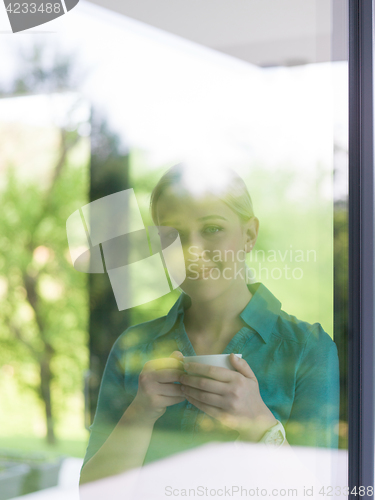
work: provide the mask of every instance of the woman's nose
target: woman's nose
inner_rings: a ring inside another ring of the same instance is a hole
[[[191,234],[189,239],[184,246],[185,256],[186,260],[190,262],[197,262],[198,260],[203,258],[207,251],[200,235]]]

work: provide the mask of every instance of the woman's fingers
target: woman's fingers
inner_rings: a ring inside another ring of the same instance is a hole
[[[152,370],[174,369],[172,368],[183,370],[183,363],[175,358],[169,357],[171,358],[162,358],[148,361],[145,364],[142,371],[147,372],[154,371]]]
[[[183,361],[183,354],[179,351],[175,351],[169,356],[176,359],[180,361]]]
[[[186,400],[185,396],[166,396],[160,395],[159,398],[160,398],[158,401],[161,407],[165,407],[174,405],[182,402]]]
[[[232,353],[230,356],[230,361],[232,365],[236,370],[247,378],[257,381],[256,377],[254,373],[249,365],[245,359],[241,358]]]
[[[210,365],[191,362],[183,364],[185,371],[189,374],[199,375],[223,382],[228,382],[232,381],[236,372],[230,370],[226,368],[218,367]]]
[[[181,375],[181,371],[176,369],[167,369],[163,370],[159,370],[155,371],[154,378],[154,380],[160,383],[167,383],[178,382],[180,379]]]
[[[195,406],[199,409],[204,412],[208,415],[214,418],[219,419],[222,415],[222,410],[216,407],[209,405],[198,400],[191,396],[187,395],[186,394],[186,399]]]
[[[184,396],[184,394],[181,388],[181,385],[177,384],[169,383],[166,383],[162,384],[157,384],[156,388],[155,389],[155,393],[162,396]]]
[[[213,394],[209,392],[202,391],[188,386],[182,386],[181,389],[183,393],[188,398],[194,398],[194,400],[198,401],[207,405],[212,406],[218,408],[222,408],[223,401],[223,397],[217,394]]]
[[[225,394],[228,389],[227,384],[219,381],[198,376],[190,375],[185,374],[179,377],[179,380],[183,385],[188,386],[208,392],[221,395]]]

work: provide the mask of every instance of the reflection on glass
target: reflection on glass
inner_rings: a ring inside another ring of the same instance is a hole
[[[3,68],[0,93],[13,99],[1,99],[0,189],[3,211],[0,240],[0,333],[2,344],[0,435],[2,448],[44,450],[47,439],[49,454],[77,455],[62,470],[71,472],[72,494],[77,494],[78,477],[89,435],[84,427],[82,380],[86,372],[86,417],[91,425],[105,362],[109,358],[86,459],[94,467],[82,469],[82,499],[129,497],[132,490],[136,499],[172,496],[330,496],[345,496],[347,445],[346,357],[347,353],[347,232],[346,203],[347,71],[344,52],[333,35],[345,36],[345,2],[312,0],[274,0],[230,2],[186,2],[170,1],[174,8],[162,10],[158,2],[108,2],[81,2],[73,12],[50,25],[52,33],[23,33],[22,37],[12,36],[0,48]],[[138,389],[157,371],[177,399],[163,414],[157,406],[144,417],[147,400],[137,398]],[[223,353],[216,371],[207,372],[207,358],[191,373],[183,372],[178,352],[193,357]],[[211,401],[236,396],[225,412],[213,404],[203,412],[191,391],[204,389]],[[89,105],[69,107],[76,91],[89,99]],[[340,363],[340,411],[337,415],[337,360],[333,338]],[[102,205],[107,196],[118,195],[114,212]],[[76,215],[71,219],[70,254],[64,224],[71,213]],[[255,405],[242,404],[244,391],[250,391]],[[260,440],[282,444],[285,430],[286,443],[276,449]],[[211,391],[232,387],[226,397]],[[164,177],[170,166],[186,160],[185,167],[175,167]],[[138,375],[149,367],[148,375],[140,384]],[[3,175],[13,163],[15,177]],[[122,198],[123,191],[133,191],[130,199]],[[153,195],[153,221],[148,205]],[[242,361],[229,356],[241,352]],[[90,190],[86,173],[90,165]],[[225,164],[238,174],[221,168]],[[63,96],[61,89],[74,91]]]
[[[217,168],[215,172],[205,169],[205,164],[176,164],[161,177],[151,194],[151,215],[156,226],[166,230],[161,232],[162,247],[167,238],[180,238],[187,276],[180,286],[181,294],[166,316],[131,327],[120,336],[110,354],[102,382],[97,409],[81,476],[82,484],[124,472],[211,443],[231,443],[232,447],[225,450],[232,463],[237,463],[238,446],[245,446],[250,462],[266,451],[269,461],[272,450],[292,450],[291,446],[338,449],[339,371],[336,345],[319,323],[310,324],[282,311],[280,302],[264,284],[256,281],[247,262],[255,248],[261,224],[255,215],[251,197],[244,181],[234,170]],[[226,365],[214,355],[226,354]],[[296,460],[292,453],[286,460]]]

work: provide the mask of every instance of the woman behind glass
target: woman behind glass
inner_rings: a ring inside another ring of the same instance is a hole
[[[336,345],[318,322],[312,325],[282,311],[280,303],[262,283],[249,284],[249,271],[244,258],[252,250],[258,237],[259,220],[254,216],[251,198],[243,180],[231,170],[218,171],[215,178],[181,163],[168,170],[155,187],[151,196],[151,212],[154,223],[159,229],[162,245],[166,247],[180,236],[185,261],[186,277],[180,287],[182,291],[180,297],[166,316],[128,328],[117,340],[110,353],[102,380],[97,409],[81,474],[81,484],[120,473],[174,453],[195,447],[209,441],[274,442],[275,446],[299,445],[337,448],[336,425],[338,421],[339,395],[339,377]],[[183,356],[229,353],[233,370],[194,363],[184,364]],[[242,354],[241,360],[234,353]]]

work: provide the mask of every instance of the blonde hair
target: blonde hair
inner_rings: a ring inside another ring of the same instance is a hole
[[[249,192],[243,179],[233,170],[228,168],[216,170],[214,173],[205,171],[196,166],[183,163],[180,163],[170,168],[160,179],[153,190],[151,195],[150,206],[151,216],[154,223],[158,226],[157,209],[157,202],[166,189],[173,186],[181,196],[188,194],[195,196],[205,193],[214,194],[238,215],[241,221],[245,222],[254,216],[253,205]]]

